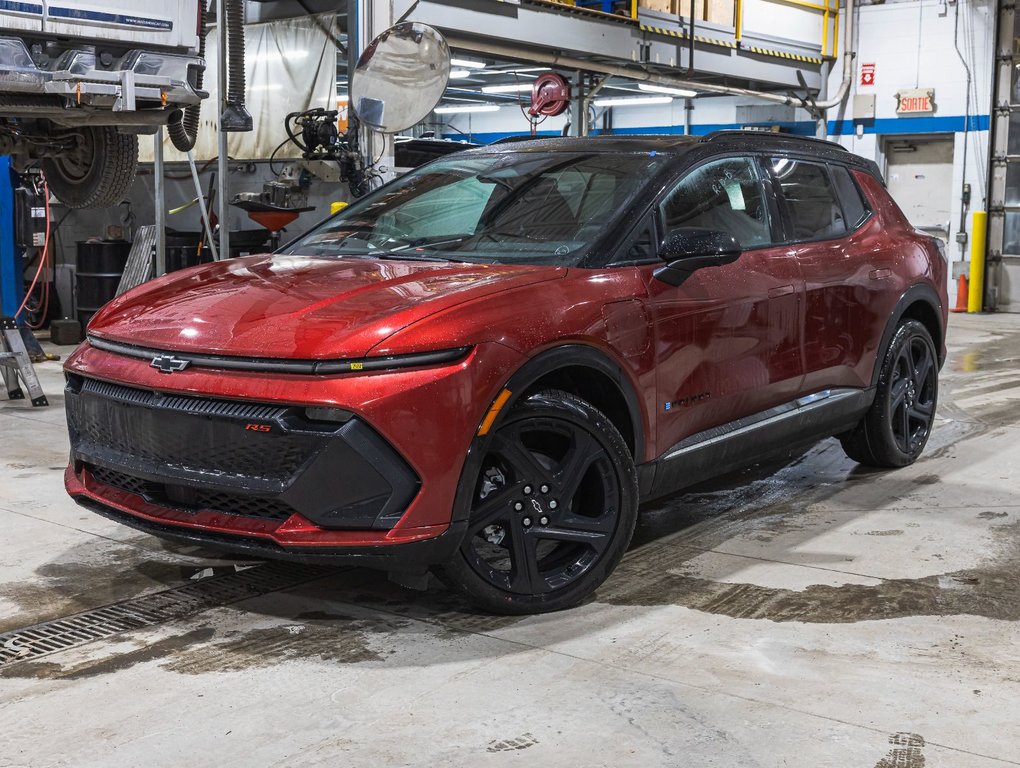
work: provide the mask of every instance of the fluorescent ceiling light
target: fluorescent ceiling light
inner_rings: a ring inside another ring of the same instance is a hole
[[[487,94],[516,93],[523,92],[532,90],[533,84],[530,82],[524,83],[502,85],[482,86],[482,92]]]
[[[455,57],[450,60],[453,66],[461,67],[471,69],[482,69],[486,67],[486,63],[479,61],[468,59],[464,59],[457,57]]]
[[[471,77],[472,73],[466,69],[455,69],[450,72],[449,79],[463,79]]]
[[[673,88],[644,83],[639,83],[638,88],[642,91],[667,94],[680,97],[692,98],[697,96],[698,92],[691,90],[677,88]]]
[[[487,105],[479,104],[477,105],[443,106],[438,107],[433,111],[437,114],[456,114],[467,113],[494,112],[499,110],[499,105]]]
[[[667,96],[659,97],[624,97],[618,98],[596,99],[593,104],[598,107],[619,106],[633,106],[663,104],[667,104],[672,102],[672,98]]]

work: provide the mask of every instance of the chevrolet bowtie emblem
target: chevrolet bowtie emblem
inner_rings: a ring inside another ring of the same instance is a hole
[[[190,365],[190,361],[174,357],[173,355],[161,355],[153,358],[150,365],[163,373],[172,373],[182,371]]]

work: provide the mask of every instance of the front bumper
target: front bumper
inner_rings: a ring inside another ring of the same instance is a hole
[[[65,472],[65,489],[79,505],[111,520],[175,543],[199,546],[254,558],[306,563],[365,566],[397,571],[412,571],[448,561],[459,547],[467,525],[466,521],[418,529],[413,533],[394,537],[387,532],[365,531],[325,531],[297,516],[276,527],[255,522],[244,522],[230,516],[207,512],[191,514],[151,504],[118,489],[97,485],[87,472],[78,474],[72,464]]]
[[[419,490],[420,480],[395,451],[370,426],[343,410],[330,411],[344,422],[308,419],[305,408],[166,394],[69,374],[65,397],[73,467],[90,484],[126,492],[141,500],[192,514],[207,510],[255,521],[281,524],[296,515],[322,529],[392,529]]]
[[[192,85],[198,72],[206,67],[204,60],[198,57],[142,50],[132,50],[124,54],[113,69],[97,69],[94,50],[87,48],[65,51],[46,68],[37,66],[21,38],[0,37],[0,93],[18,93],[59,97],[63,107],[96,107],[124,113],[125,122],[130,122],[130,113],[145,109],[194,105],[200,103],[206,94],[195,89]]]
[[[460,475],[477,427],[496,392],[522,358],[500,344],[481,345],[457,363],[395,372],[330,376],[304,376],[190,368],[168,376],[140,361],[83,344],[68,358],[68,421],[71,432],[72,462],[65,475],[66,490],[79,503],[101,514],[158,536],[261,557],[377,564],[439,563],[449,558],[459,545],[465,523],[454,510]],[[310,431],[301,415],[308,406],[344,409],[355,415],[342,426]],[[249,510],[244,497],[255,497]]]

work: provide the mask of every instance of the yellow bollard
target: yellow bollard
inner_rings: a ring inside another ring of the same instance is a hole
[[[349,203],[342,201],[336,201],[331,203],[330,208],[330,214],[332,215],[337,213],[347,207]]]
[[[983,211],[973,211],[972,218],[971,249],[969,275],[968,312],[973,313],[981,312],[983,305],[984,277],[987,222],[987,213]]]

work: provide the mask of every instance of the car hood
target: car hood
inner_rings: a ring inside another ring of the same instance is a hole
[[[258,357],[305,359],[359,357],[390,335],[431,314],[487,295],[564,276],[567,269],[557,267],[462,264],[270,255],[235,259],[173,273],[126,293],[103,308],[89,324],[89,334],[103,339],[164,350]]]

